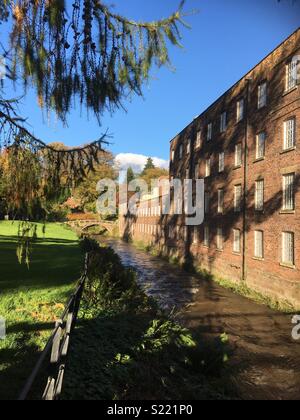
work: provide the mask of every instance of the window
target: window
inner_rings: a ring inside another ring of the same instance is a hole
[[[195,179],[199,179],[200,165],[198,164],[200,163],[196,164],[195,169]]]
[[[187,154],[190,154],[191,148],[191,140],[189,139],[187,143]]]
[[[291,118],[284,122],[284,150],[288,150],[293,148],[294,146],[295,148],[295,138],[296,138],[295,134],[296,126],[295,122],[295,118]]]
[[[180,145],[179,152],[179,158],[182,159],[183,155],[183,147],[184,146]]]
[[[205,213],[208,214],[210,209],[210,194],[209,192],[205,192]]]
[[[283,210],[290,211],[296,210],[295,209],[295,191],[294,187],[295,179],[295,174],[288,174],[283,176]]]
[[[204,229],[204,246],[209,247],[210,245],[210,231],[208,226],[205,226]]]
[[[196,144],[196,148],[200,148],[201,144],[201,132],[200,129],[197,133]]]
[[[264,180],[257,180],[255,184],[255,210],[258,211],[263,211],[264,207]]]
[[[263,259],[264,257],[264,235],[263,231],[255,231],[254,236],[254,254],[255,258]]]
[[[282,239],[282,263],[288,265],[294,266],[295,264],[295,242],[294,233],[290,232],[283,232]]]
[[[205,175],[206,177],[210,177],[211,173],[211,158],[207,159],[206,158],[206,162]]]
[[[222,133],[226,131],[227,125],[227,114],[228,113],[224,112],[221,114],[220,125],[220,132]]]
[[[207,140],[210,141],[212,140],[212,135],[213,127],[212,123],[209,123],[208,126],[207,136]]]
[[[241,144],[237,144],[235,147],[235,167],[240,167],[242,164],[242,146]]]
[[[267,83],[265,82],[261,84],[260,84],[258,88],[258,109],[260,109],[267,105]]]
[[[238,185],[234,187],[234,210],[235,212],[239,212],[241,211],[242,197],[242,186],[240,185]]]
[[[171,152],[171,161],[174,162],[175,157],[175,153],[173,149]]]
[[[241,253],[241,231],[238,229],[234,229],[233,232],[234,239],[233,244],[233,252],[238,254]]]
[[[184,228],[184,241],[187,242],[188,238],[188,229],[186,225]]]
[[[223,189],[219,189],[218,192],[218,212],[219,214],[223,214],[224,208],[224,191]]]
[[[223,250],[223,245],[224,239],[223,234],[223,230],[222,228],[218,228],[217,231],[217,249],[219,250]]]
[[[219,155],[219,173],[220,173],[224,172],[225,168],[225,153],[223,152],[222,151]]]
[[[198,226],[194,226],[193,239],[193,243],[196,244],[198,243]]]
[[[237,102],[237,122],[239,122],[243,120],[244,116],[244,99],[242,99]]]
[[[265,156],[265,148],[266,136],[265,132],[262,132],[257,135],[256,148],[256,159],[263,159]]]
[[[297,60],[291,60],[286,66],[286,91],[288,91],[296,87],[297,85]]]

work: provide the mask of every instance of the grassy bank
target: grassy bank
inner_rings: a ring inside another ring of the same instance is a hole
[[[240,282],[240,283],[221,278],[213,275],[199,266],[187,266],[181,263],[177,257],[169,257],[161,253],[161,251],[155,246],[144,243],[140,241],[134,241],[133,244],[136,248],[142,251],[147,252],[156,257],[162,258],[171,264],[178,266],[182,269],[187,270],[187,271],[200,279],[210,280],[231,291],[247,298],[259,304],[265,305],[274,310],[286,313],[295,313],[295,309],[292,304],[286,301],[280,301],[267,296],[248,287],[247,284]]]
[[[0,317],[6,318],[7,332],[6,340],[0,340],[0,399],[15,399],[36,362],[39,352],[43,347],[53,328],[54,321],[62,311],[68,297],[72,291],[75,283],[79,276],[82,264],[82,255],[79,248],[77,237],[73,232],[55,224],[47,224],[45,235],[43,234],[42,225],[38,225],[38,239],[34,245],[29,270],[25,265],[19,266],[16,255],[16,248],[18,224],[9,222],[0,222]]]
[[[219,378],[226,359],[226,336],[221,337],[215,342],[214,351],[207,352],[204,345],[157,307],[156,303],[147,297],[137,284],[135,273],[131,270],[123,267],[118,256],[110,248],[98,248],[94,252],[82,304],[78,324],[73,335],[64,386],[63,399],[95,400],[141,400],[220,399],[225,398],[223,388]]]

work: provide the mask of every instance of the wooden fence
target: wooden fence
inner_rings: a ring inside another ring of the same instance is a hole
[[[70,336],[75,325],[77,318],[82,295],[87,277],[89,260],[88,253],[85,258],[85,263],[84,272],[73,295],[70,299],[61,317],[61,319],[57,320],[55,327],[37,363],[33,371],[27,381],[19,397],[20,402],[27,399],[48,355],[50,354],[49,375],[46,387],[43,394],[42,399],[43,400],[51,401],[59,399],[62,389],[67,357],[70,343]]]

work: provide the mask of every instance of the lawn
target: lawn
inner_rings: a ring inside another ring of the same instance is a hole
[[[71,231],[59,225],[47,223],[45,235],[40,224],[38,228],[38,240],[34,245],[29,269],[24,265],[19,265],[16,255],[16,248],[18,223],[0,222],[0,317],[5,318],[7,329],[7,335],[5,340],[0,340],[0,400],[15,399],[18,395],[36,361],[52,330],[55,321],[61,312],[80,275],[82,263],[82,256],[76,235]]]

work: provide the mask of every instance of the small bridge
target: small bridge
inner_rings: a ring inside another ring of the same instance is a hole
[[[115,222],[110,222],[99,220],[73,220],[75,221],[70,221],[66,222],[67,225],[73,228],[80,229],[81,232],[84,232],[93,227],[98,227],[104,231],[108,231],[108,233],[112,234],[114,229],[116,225]]]

